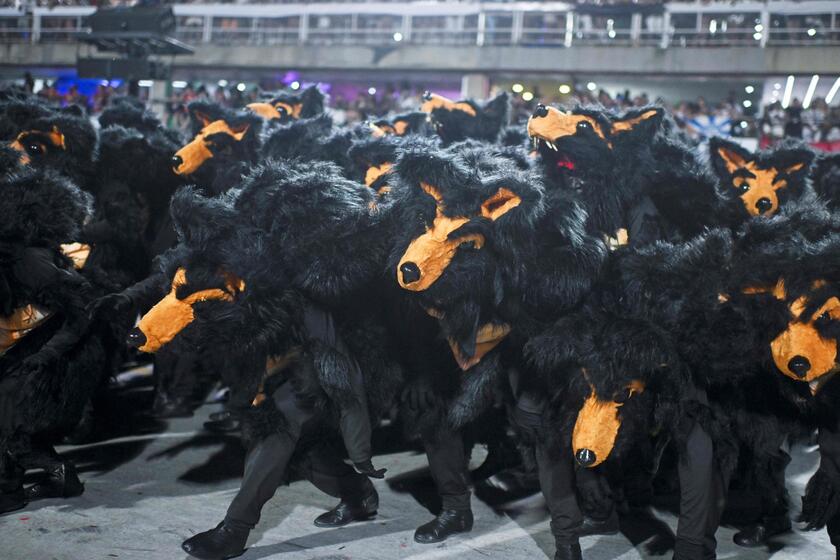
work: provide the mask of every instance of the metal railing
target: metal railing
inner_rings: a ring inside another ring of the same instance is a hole
[[[622,15],[616,18],[579,12],[574,5],[562,2],[466,3],[440,3],[424,1],[399,3],[251,4],[175,4],[174,9],[178,22],[175,37],[189,44],[206,44],[268,46],[290,44],[365,45],[393,45],[400,43],[458,46],[536,46],[569,47],[576,45],[688,47],[751,46],[815,46],[840,45],[840,3],[829,0],[783,1],[769,2],[744,2],[733,5],[728,2],[666,4],[663,12],[656,14],[638,12]],[[10,8],[0,10],[0,42],[72,42],[88,30],[84,19],[95,10],[90,7],[60,7],[54,9],[36,8],[24,14]],[[797,24],[788,28],[789,20]],[[819,22],[812,27],[809,21]]]

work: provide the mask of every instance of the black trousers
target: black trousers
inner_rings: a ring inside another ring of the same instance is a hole
[[[441,427],[434,433],[424,433],[422,437],[432,476],[442,501],[443,509],[459,510],[463,511],[470,509],[471,494],[469,484],[468,466],[462,433]]]
[[[301,435],[315,415],[315,411],[297,399],[289,383],[284,383],[272,396],[276,406],[285,416],[287,423],[287,431],[273,434],[254,443],[246,455],[244,475],[240,489],[230,505],[225,517],[225,523],[236,528],[250,530],[258,524],[262,507],[274,494],[277,488],[285,481],[290,461],[295,452]],[[301,474],[323,492],[346,501],[359,500],[373,492],[373,486],[366,476],[357,473],[340,459],[341,455],[326,444],[318,444],[306,453],[299,463]]]
[[[547,446],[538,440],[535,453],[541,489],[549,509],[551,519],[550,523],[551,531],[558,545],[578,544],[578,533],[583,519],[578,503],[576,494],[575,473],[572,454],[569,450],[562,450],[554,446]]]
[[[724,481],[715,459],[712,439],[699,423],[695,423],[691,428],[686,442],[685,451],[681,454],[678,465],[678,471],[680,483],[680,511],[674,555],[675,560],[704,560],[716,558],[716,541],[715,536],[725,504],[726,481]],[[708,404],[706,391],[698,388],[694,390],[696,399],[702,404]]]
[[[578,502],[576,491],[576,475],[571,449],[562,449],[555,445],[548,445],[541,433],[545,401],[529,393],[523,393],[517,399],[516,405],[513,411],[512,420],[524,434],[529,434],[528,439],[533,440],[540,487],[551,516],[550,528],[558,545],[578,544],[578,531],[582,523],[583,518]]]

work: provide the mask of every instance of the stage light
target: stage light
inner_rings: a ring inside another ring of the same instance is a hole
[[[608,33],[609,38],[611,38],[611,39],[616,37],[616,33],[614,30],[610,30]]]
[[[291,89],[296,90],[300,88],[300,82],[298,81],[293,81],[292,83],[291,81],[290,87]]]
[[[778,82],[774,84],[774,90],[780,90],[782,86],[781,87],[781,83],[778,83]]]
[[[522,95],[522,99],[527,102],[528,101],[530,101],[534,98],[534,94],[531,92],[524,92]]]
[[[244,92],[246,89],[246,85],[243,83],[238,83],[236,87],[236,89],[240,92]]]
[[[227,87],[228,83],[228,81],[223,79],[217,82],[217,85],[222,88]]]
[[[748,123],[745,121],[741,121],[740,124],[740,128],[745,129],[748,127]]]
[[[752,94],[755,90],[755,88],[751,85],[749,85],[745,87],[745,92],[748,94]]]
[[[840,88],[840,77],[838,77],[832,86],[827,95],[825,99],[826,103],[829,104],[832,102],[835,96]]]
[[[594,82],[588,82],[586,87],[589,91],[593,91],[594,92],[597,88],[597,84]]]
[[[566,84],[563,84],[559,86],[559,92],[562,94],[568,94],[572,91],[570,86]]]
[[[753,38],[755,39],[753,40],[760,41],[762,38],[762,34],[760,33],[754,33]]]
[[[514,93],[519,93],[523,92],[524,88],[523,84],[518,83],[514,83],[511,88]]]
[[[717,20],[713,19],[709,22],[709,31],[711,34],[715,34],[717,30]]]
[[[371,87],[367,90],[369,95],[375,95],[377,90],[376,89],[375,87]]]
[[[171,86],[176,89],[181,89],[186,87],[188,82],[184,81],[173,81],[172,83],[171,81]]]
[[[813,28],[809,28],[807,31],[808,36],[812,37],[816,35],[817,31]]]
[[[760,24],[756,24],[754,28],[756,32],[760,32],[759,33],[763,31],[764,27],[763,25],[759,23]]]
[[[742,103],[745,108],[749,108],[752,106],[752,102],[749,100],[744,100],[743,103]]]
[[[152,87],[154,83],[153,80],[139,80],[137,84],[141,87]]]
[[[399,42],[403,40],[403,34],[400,32],[395,32],[393,35],[393,39],[395,42]]]
[[[813,75],[810,82],[803,101],[803,108],[808,109],[812,101],[817,85],[819,81],[819,75]]]
[[[782,107],[787,108],[790,104],[792,92],[795,80],[795,78],[793,75],[789,75],[787,78],[786,84],[782,101]]]

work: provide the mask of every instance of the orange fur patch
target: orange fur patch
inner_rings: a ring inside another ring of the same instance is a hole
[[[445,109],[451,111],[456,110],[461,111],[471,116],[476,117],[476,110],[469,104],[465,102],[455,102],[445,97],[435,94],[430,94],[430,98],[423,102],[420,108],[420,112],[430,113],[436,109]]]
[[[548,142],[553,142],[560,138],[574,135],[577,131],[578,124],[582,122],[587,122],[591,125],[592,129],[601,139],[606,140],[606,137],[600,126],[595,119],[585,115],[577,115],[570,113],[566,113],[554,107],[546,107],[548,113],[543,117],[530,116],[527,127],[528,135],[533,138],[539,138]]]
[[[173,279],[170,292],[141,318],[138,327],[146,339],[146,343],[138,349],[142,351],[153,353],[172,340],[186,327],[194,320],[193,304],[213,300],[232,301],[236,292],[244,291],[245,287],[244,281],[230,275],[226,275],[226,289],[211,288],[195,292],[181,299],[177,297],[177,289],[187,284],[186,272],[185,268],[179,268],[176,272]]]
[[[619,410],[625,403],[612,400],[603,400],[598,398],[593,387],[578,414],[573,431],[572,442],[573,454],[586,448],[595,454],[595,462],[587,467],[592,468],[601,464],[608,458],[612,451],[621,425]],[[644,391],[646,385],[640,380],[633,380],[627,387],[627,399]]]
[[[427,183],[421,183],[420,187],[436,201],[436,215],[431,227],[427,227],[426,232],[413,240],[408,246],[397,267],[397,280],[401,287],[413,291],[422,291],[432,285],[444,272],[462,243],[472,242],[477,250],[482,248],[485,241],[483,235],[475,233],[453,238],[449,235],[472,219],[468,217],[449,217],[444,214],[442,196],[437,188]],[[501,188],[483,203],[479,214],[494,221],[521,203],[521,198],[506,188]],[[405,284],[399,269],[406,263],[414,263],[420,271],[420,280]]]

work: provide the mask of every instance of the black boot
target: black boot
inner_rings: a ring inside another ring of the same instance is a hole
[[[374,489],[373,492],[360,501],[346,501],[342,499],[338,505],[334,508],[317,517],[314,521],[315,526],[325,528],[334,528],[343,526],[355,521],[361,521],[369,519],[375,516],[377,512],[379,503],[378,494]]]
[[[557,544],[554,560],[582,560],[582,552],[579,544],[563,545]]]
[[[213,529],[193,536],[182,543],[182,549],[190,555],[203,560],[224,560],[239,556],[244,553],[249,531],[244,529],[235,529],[228,526],[223,521]]]
[[[28,500],[33,500],[51,498],[67,498],[79,496],[84,492],[84,485],[79,479],[74,465],[69,462],[64,462],[50,468],[46,472],[46,479],[33,485],[26,489],[26,495]]]
[[[760,547],[766,545],[768,539],[774,536],[790,531],[792,526],[789,518],[786,516],[769,517],[736,533],[733,537],[734,544],[744,547]]]
[[[471,510],[443,510],[435,519],[421,526],[415,531],[414,540],[419,543],[424,544],[429,544],[441,542],[445,540],[450,536],[457,533],[469,532],[472,528],[473,524],[473,515]]]
[[[617,514],[614,509],[611,514],[606,518],[602,520],[596,519],[589,516],[584,516],[583,521],[578,532],[578,536],[603,535],[611,535],[619,533],[619,522]]]
[[[22,487],[12,492],[6,492],[0,493],[0,515],[21,509],[28,504],[25,493]]]

